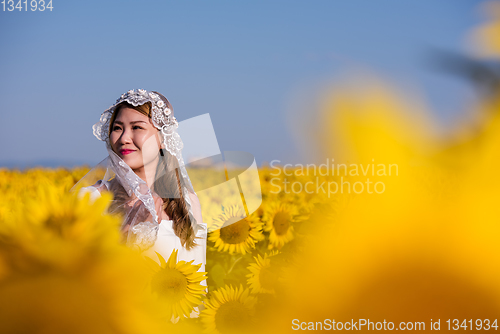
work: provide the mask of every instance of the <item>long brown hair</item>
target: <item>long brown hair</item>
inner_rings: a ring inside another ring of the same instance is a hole
[[[152,190],[162,198],[163,202],[162,208],[173,222],[173,228],[174,232],[180,239],[183,246],[188,250],[196,246],[194,233],[186,203],[182,194],[183,185],[179,176],[179,167],[177,159],[164,149],[160,149],[159,153],[160,157],[156,170],[155,180],[152,186]],[[121,184],[115,178],[110,183],[110,190],[114,195],[114,200],[110,210],[124,213],[125,209],[122,205],[127,202],[129,197]],[[151,119],[151,103],[149,102],[138,106],[134,106],[126,102],[121,102],[115,109],[111,118],[109,131],[110,133],[119,110],[123,107],[131,108],[147,116]],[[154,92],[161,97],[173,114],[173,109],[170,103],[161,93]],[[176,172],[172,172],[166,173],[167,168]]]

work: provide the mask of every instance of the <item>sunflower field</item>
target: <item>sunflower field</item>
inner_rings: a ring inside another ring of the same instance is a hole
[[[208,233],[206,273],[198,272],[199,267],[190,262],[178,261],[176,252],[156,264],[120,243],[120,217],[105,214],[110,198],[107,194],[94,201],[69,192],[72,186],[89,171],[89,167],[15,170],[0,169],[0,333],[281,333],[310,330],[375,330],[417,326],[422,331],[459,329],[466,330],[498,330],[500,309],[500,176],[500,5],[490,2],[487,12],[493,18],[470,34],[475,52],[463,74],[480,69],[496,79],[483,81],[468,77],[478,88],[478,98],[465,115],[444,133],[422,101],[408,97],[389,83],[378,78],[364,77],[359,81],[341,82],[322,97],[314,122],[303,134],[318,150],[322,158],[333,158],[340,163],[322,171],[318,166],[293,166],[265,165],[258,169],[263,204],[247,217],[238,207],[224,206],[224,194],[213,194],[224,209],[207,222],[221,227]],[[200,311],[197,317],[189,316],[196,308]],[[207,280],[208,290],[200,283]]]

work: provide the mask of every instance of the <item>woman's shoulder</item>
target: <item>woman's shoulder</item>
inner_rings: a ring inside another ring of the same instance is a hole
[[[104,192],[105,191],[109,191],[109,182],[104,181],[102,180],[98,180],[92,187],[96,188],[100,193]]]
[[[87,186],[89,187],[82,187],[79,191],[78,195],[80,198],[84,197],[85,194],[89,193],[91,201],[95,201],[96,199],[101,197],[101,193],[100,192],[96,187],[92,186]]]

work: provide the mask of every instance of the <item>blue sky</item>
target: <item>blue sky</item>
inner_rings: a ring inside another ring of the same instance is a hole
[[[59,163],[65,165],[85,163],[95,165],[107,155],[104,144],[93,137],[91,127],[99,117],[123,92],[135,88],[159,91],[171,101],[179,121],[209,112],[221,151],[247,151],[254,155],[259,165],[264,161],[279,160],[283,163],[308,163],[305,153],[300,150],[286,120],[298,91],[312,91],[340,78],[354,68],[365,68],[401,86],[416,87],[443,122],[447,122],[460,112],[473,92],[467,82],[432,69],[425,62],[432,48],[464,53],[465,34],[484,19],[477,11],[479,2],[462,0],[409,0],[251,1],[62,1],[54,0],[52,12],[0,12],[0,166]]]

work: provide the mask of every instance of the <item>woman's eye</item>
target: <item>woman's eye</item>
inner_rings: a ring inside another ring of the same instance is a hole
[[[112,131],[120,131],[122,130],[121,126],[117,126],[119,125],[115,126],[112,129]],[[138,129],[143,129],[143,127],[135,125],[133,126],[132,127],[133,130]]]

